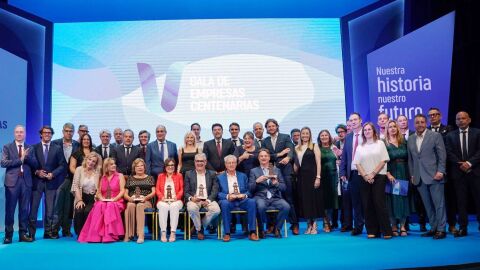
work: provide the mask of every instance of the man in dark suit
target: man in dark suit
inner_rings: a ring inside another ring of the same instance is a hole
[[[220,213],[220,207],[216,201],[218,193],[218,183],[215,172],[210,170],[206,170],[206,164],[207,162],[205,153],[200,153],[195,155],[195,170],[187,171],[185,175],[184,183],[185,199],[188,212],[190,217],[193,221],[197,233],[197,237],[200,241],[204,239],[204,230]],[[200,219],[200,209],[204,208],[207,211],[203,219]]]
[[[243,173],[236,171],[237,159],[234,155],[227,155],[224,160],[226,170],[217,176],[219,187],[218,197],[222,216],[224,230],[225,234],[223,238],[224,243],[230,241],[230,233],[231,211],[238,208],[247,211],[248,226],[249,232],[249,239],[253,241],[258,241],[259,239],[256,233],[256,204],[254,199],[252,199],[252,195],[248,189],[248,177]]]
[[[132,164],[135,159],[140,157],[140,148],[133,145],[134,135],[133,131],[127,128],[123,133],[123,144],[118,146],[113,149],[112,158],[114,158],[117,167],[117,171],[123,174],[125,178],[132,174]]]
[[[115,147],[123,144],[123,129],[118,127],[114,129],[114,143],[112,143]]]
[[[258,224],[260,238],[265,238],[264,225],[267,221],[267,215],[266,211],[271,208],[280,211],[277,215],[275,227],[275,238],[281,238],[280,228],[281,228],[290,211],[290,205],[283,199],[282,194],[286,189],[286,186],[281,171],[275,167],[270,167],[270,152],[266,149],[261,149],[258,154],[258,158],[260,163],[259,167],[254,168],[250,171],[249,182],[249,188],[251,195],[252,193],[256,202],[258,216],[260,216],[260,221]]]
[[[455,189],[453,181],[448,181],[448,175],[444,176],[445,180],[445,203],[447,216],[448,230],[449,232],[454,233],[456,232],[456,228],[457,218],[456,219],[457,210]],[[432,107],[428,110],[428,114],[430,125],[428,128],[430,130],[441,134],[445,144],[446,136],[453,129],[450,125],[446,125],[442,124],[442,116],[441,111],[437,108]]]
[[[257,122],[253,124],[253,132],[255,136],[255,145],[258,147],[256,148],[260,148],[262,147],[263,135],[264,131],[263,124],[259,122]]]
[[[422,234],[423,237],[432,237],[435,239],[442,239],[446,237],[446,215],[444,195],[444,178],[446,167],[446,152],[442,136],[438,133],[428,130],[426,124],[426,117],[421,114],[415,116],[414,121],[416,131],[407,142],[408,154],[408,164],[411,177],[411,181],[417,188],[419,192],[426,210],[430,225],[430,231]]]
[[[229,126],[229,131],[231,135],[231,140],[233,143],[235,147],[237,147],[243,145],[243,138],[242,140],[239,136],[240,131],[240,127],[238,123],[234,122],[232,122]]]
[[[43,126],[40,130],[41,142],[33,146],[36,163],[35,170],[35,176],[33,179],[33,187],[31,207],[31,211],[29,217],[29,232],[32,239],[35,239],[36,225],[38,210],[41,200],[43,194],[45,197],[45,206],[44,239],[58,239],[58,217],[54,210],[57,191],[64,181],[67,171],[67,165],[62,147],[50,141],[54,132],[52,128],[48,126]]]
[[[454,233],[454,237],[462,237],[467,235],[468,218],[467,205],[468,192],[470,191],[474,200],[478,220],[480,221],[480,130],[475,128],[470,127],[471,119],[468,113],[462,111],[457,113],[456,118],[456,124],[459,129],[451,132],[446,136],[447,157],[449,162],[449,171],[450,175],[449,180],[453,180],[454,187],[456,192],[458,211],[459,230]]]
[[[339,178],[341,191],[338,195],[339,209],[333,209],[332,218],[332,228],[335,229],[339,227],[338,220],[340,215],[340,221],[342,225],[341,231],[348,231],[352,229],[352,224],[347,224],[344,222],[343,199],[342,194],[348,192],[348,189],[343,189],[343,185],[341,185],[341,181]],[[347,129],[346,125],[342,124],[338,124],[335,129],[337,136],[335,140],[334,144],[338,149],[343,150],[347,133]],[[340,162],[341,154],[339,159],[337,156],[337,167],[340,166]],[[347,201],[350,206],[351,210],[351,200]]]
[[[279,133],[279,123],[274,119],[266,119],[265,127],[269,136],[263,140],[262,147],[268,149],[270,153],[270,160],[276,167],[280,169],[285,181],[286,188],[284,195],[285,200],[289,203],[290,207],[289,220],[291,224],[292,233],[297,236],[299,232],[298,223],[298,219],[295,212],[292,178],[293,169],[292,162],[294,154],[294,147],[290,135]]]
[[[300,140],[300,129],[296,128],[295,128],[290,131],[290,135],[292,140],[292,142],[294,145],[295,148],[298,144]]]
[[[212,125],[212,131],[214,139],[208,141],[204,143],[203,151],[207,158],[207,169],[213,170],[217,172],[217,174],[223,172],[225,168],[224,158],[228,155],[233,154],[235,150],[235,146],[231,140],[223,139],[223,127],[220,123],[216,123]]]
[[[147,145],[145,161],[147,166],[147,173],[153,176],[156,182],[158,175],[164,171],[164,161],[168,158],[173,158],[178,165],[178,155],[177,148],[176,144],[170,141],[166,140],[167,131],[165,126],[159,124],[156,129],[156,140],[152,142]]]
[[[11,143],[4,145],[2,154],[1,167],[6,168],[4,185],[5,187],[5,233],[4,244],[11,244],[14,230],[14,217],[17,201],[19,205],[18,219],[19,221],[19,241],[24,242],[32,242],[32,238],[27,236],[28,213],[31,196],[32,182],[31,167],[35,166],[33,151],[30,150],[30,146],[25,144],[25,128],[19,125],[14,128],[14,134],[15,140]]]
[[[75,129],[73,123],[65,123],[62,131],[63,137],[59,139],[51,141],[61,147],[64,155],[67,166],[65,177],[64,181],[57,191],[55,206],[55,212],[58,217],[59,222],[58,223],[62,230],[62,235],[66,237],[72,237],[70,230],[73,217],[73,196],[71,192],[71,188],[72,184],[73,176],[68,169],[70,164],[70,156],[78,150],[81,144],[77,141],[73,140],[73,136]]]
[[[150,132],[149,132],[146,130],[141,130],[138,135],[139,140],[139,144],[137,145],[140,149],[140,159],[141,157],[144,161],[146,157],[147,146],[149,142],[150,138]]]
[[[115,145],[110,143],[111,137],[111,133],[108,129],[104,129],[100,131],[99,135],[101,142],[101,144],[96,147],[95,148],[95,152],[97,152],[102,158],[104,160],[107,158],[112,157],[113,151],[115,147]]]
[[[342,194],[345,226],[342,224],[341,232],[347,232],[352,223],[352,215],[353,217],[353,228],[351,232],[352,236],[363,234],[364,219],[363,210],[360,193],[360,186],[363,179],[359,174],[355,164],[352,163],[357,147],[362,144],[363,140],[361,135],[362,133],[362,119],[359,113],[354,112],[350,114],[348,122],[351,126],[352,132],[346,136],[341,158],[341,162],[339,167],[340,173],[340,177],[342,181],[342,186],[345,186],[347,191]]]

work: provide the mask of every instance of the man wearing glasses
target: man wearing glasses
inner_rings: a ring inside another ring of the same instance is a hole
[[[84,134],[88,134],[89,132],[88,126],[83,124],[81,124],[79,125],[78,134],[78,142],[81,143],[81,138]]]
[[[448,181],[445,176],[446,183],[445,184],[445,200],[447,216],[448,230],[449,232],[454,233],[456,232],[456,225],[457,221],[456,216],[457,211],[456,202],[456,197],[455,192],[452,181]],[[430,125],[428,129],[441,134],[445,144],[446,141],[446,134],[454,129],[449,125],[445,125],[441,123],[442,118],[442,114],[438,108],[433,107],[428,110],[428,114]]]
[[[198,240],[204,240],[204,230],[220,213],[220,208],[216,200],[218,193],[218,184],[215,171],[206,170],[206,164],[207,162],[205,153],[200,153],[195,155],[195,170],[186,171],[184,182],[185,199],[189,215],[193,221],[197,234]],[[207,211],[203,219],[200,219],[200,209],[204,208]]]
[[[70,191],[72,183],[73,175],[67,169],[66,171],[65,180],[58,190],[58,193],[56,197],[55,207],[55,211],[58,216],[59,221],[59,225],[62,229],[63,236],[67,237],[71,237],[72,235],[70,231],[72,219],[73,218],[72,211],[73,197]],[[65,123],[62,131],[63,137],[59,139],[51,141],[56,144],[62,148],[66,163],[69,165],[70,157],[80,146],[79,142],[73,140],[73,136],[75,129],[73,123]]]
[[[44,235],[44,239],[58,239],[58,216],[54,213],[55,200],[57,189],[61,186],[65,179],[67,169],[67,165],[62,148],[58,145],[50,141],[54,133],[53,128],[44,125],[40,130],[41,142],[33,146],[34,155],[37,163],[34,169],[34,173],[32,193],[31,211],[29,217],[29,232],[32,239],[35,239],[36,225],[38,209],[43,194],[45,194],[45,206]]]

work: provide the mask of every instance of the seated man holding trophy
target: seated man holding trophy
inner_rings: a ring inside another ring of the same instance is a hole
[[[230,241],[230,234],[231,212],[233,210],[239,209],[247,211],[248,226],[249,232],[249,239],[253,241],[259,241],[255,231],[256,215],[256,205],[255,201],[248,190],[248,179],[245,174],[235,170],[237,165],[237,158],[233,155],[229,155],[224,158],[226,170],[217,176],[219,187],[218,197],[222,214],[223,225],[225,233],[222,241],[226,242]]]
[[[189,215],[193,221],[197,234],[198,240],[204,240],[204,228],[210,224],[220,213],[220,208],[216,200],[218,193],[218,184],[215,171],[206,170],[207,159],[205,153],[199,153],[194,156],[195,169],[186,172],[184,182],[185,198]],[[200,209],[204,208],[207,212],[201,222],[200,215]]]
[[[260,163],[259,167],[254,168],[250,171],[249,188],[250,191],[254,196],[256,203],[258,214],[260,218],[259,227],[259,238],[265,238],[264,225],[267,220],[267,208],[279,210],[276,220],[276,226],[274,232],[276,238],[281,238],[280,228],[287,217],[290,210],[290,206],[282,197],[282,192],[285,192],[286,186],[281,171],[270,163],[270,154],[268,149],[263,148],[259,150],[258,157]]]

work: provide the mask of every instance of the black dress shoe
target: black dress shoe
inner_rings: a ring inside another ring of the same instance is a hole
[[[275,229],[274,232],[275,239],[276,238],[282,238],[282,237],[281,233],[279,229]]]
[[[63,231],[62,229],[62,236],[65,237],[72,237],[73,236],[71,232],[69,231]]]
[[[46,235],[45,233],[43,238],[46,239],[57,239],[59,238],[58,234],[52,233],[47,233]]]
[[[263,231],[259,231],[259,238],[261,239],[265,239],[266,237],[265,232]]]
[[[433,237],[436,233],[435,231],[431,230],[427,232],[421,234],[421,237]]]
[[[448,231],[453,234],[454,234],[458,231],[454,225],[450,225],[448,228]]]
[[[28,235],[23,235],[19,236],[19,242],[33,242],[33,239],[32,238],[27,236]]]
[[[344,227],[342,226],[340,230],[340,232],[347,232],[352,230],[352,227],[348,226],[349,227]]]
[[[459,229],[461,230],[457,230],[454,234],[454,235],[455,238],[460,237],[464,237],[468,235],[466,234],[468,234],[466,229]]]
[[[4,244],[11,244],[12,242],[12,237],[5,237],[3,243]]]
[[[351,232],[351,235],[354,236],[361,235],[362,233],[359,229],[355,228],[353,228]]]
[[[438,240],[438,239],[442,239],[446,238],[446,232],[436,232],[434,236],[433,235],[433,239]]]
[[[426,225],[427,224],[420,224],[420,232],[427,232]]]

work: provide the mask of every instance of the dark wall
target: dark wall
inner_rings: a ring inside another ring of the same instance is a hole
[[[452,76],[448,123],[455,126],[455,114],[459,111],[463,110],[469,112],[472,119],[472,126],[480,127],[480,13],[480,1],[470,0],[406,0],[406,34],[454,10],[456,11],[455,28],[454,44],[452,66]]]

